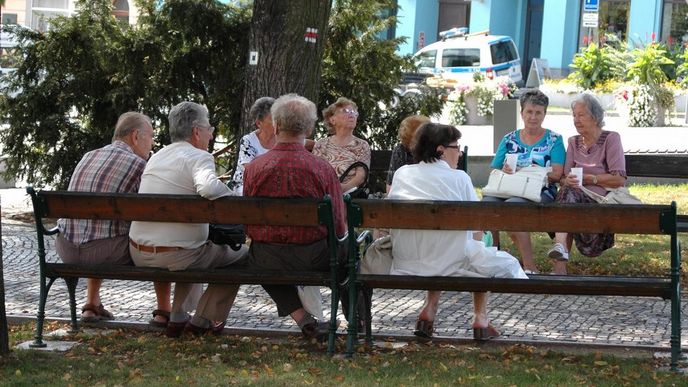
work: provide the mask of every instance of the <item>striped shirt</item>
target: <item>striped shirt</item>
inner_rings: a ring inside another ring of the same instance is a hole
[[[147,162],[134,153],[130,146],[122,141],[117,140],[107,146],[86,153],[77,166],[70,180],[69,191],[98,192],[136,193],[139,187],[142,173]],[[61,234],[68,240],[76,244],[82,244],[90,241],[124,235],[128,235],[130,222],[113,220],[63,219],[58,219],[58,227]]]

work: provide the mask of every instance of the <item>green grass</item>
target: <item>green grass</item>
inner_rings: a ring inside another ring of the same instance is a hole
[[[649,276],[656,276],[668,274],[670,263],[669,237],[658,235],[631,235],[617,234],[615,247],[604,252],[600,257],[592,258],[584,257],[573,247],[567,269],[570,274]],[[688,184],[668,185],[660,185],[640,184],[629,186],[630,192],[639,198],[646,204],[669,204],[674,200],[677,204],[678,214],[688,214]],[[552,262],[546,256],[553,243],[546,233],[531,233],[536,264],[542,273],[549,273],[552,269]],[[501,232],[501,248],[518,257],[520,255],[505,232]],[[688,233],[678,234],[681,242],[683,258],[688,256],[686,249],[688,245]],[[688,276],[684,270],[682,277],[683,285],[687,284]]]
[[[107,335],[77,335],[68,339],[80,341],[79,346],[64,354],[35,351],[15,350],[9,358],[0,359],[0,386],[62,385],[66,386],[159,385],[232,385],[285,386],[289,385],[360,386],[379,385],[402,386],[484,385],[488,386],[531,385],[585,385],[608,386],[635,385],[685,385],[687,377],[666,371],[665,361],[652,359],[647,352],[586,353],[560,351],[521,345],[504,346],[490,345],[484,346],[410,343],[395,349],[391,343],[384,348],[362,348],[351,360],[327,356],[323,345],[306,342],[298,338],[275,339],[231,336],[173,339],[166,338],[157,333],[119,330]],[[11,344],[30,338],[32,325],[11,326]],[[50,328],[58,328],[54,322]]]

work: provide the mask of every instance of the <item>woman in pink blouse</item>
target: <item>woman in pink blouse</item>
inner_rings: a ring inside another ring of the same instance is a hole
[[[342,174],[355,162],[362,162],[369,168],[371,155],[369,144],[365,141],[353,135],[357,122],[358,114],[356,103],[341,96],[335,103],[323,110],[324,121],[331,135],[316,142],[313,149],[313,154],[322,158],[329,162],[335,170],[342,183],[342,192],[346,193],[363,184],[367,177],[367,171],[361,167],[355,168],[342,178]]]
[[[560,182],[562,188],[556,198],[556,203],[597,203],[578,188],[581,183],[587,188],[602,195],[608,194],[606,188],[615,188],[626,185],[626,174],[624,153],[619,134],[612,131],[603,130],[604,122],[604,111],[599,101],[591,94],[582,94],[572,102],[574,124],[579,134],[568,139],[564,176]],[[554,259],[554,274],[567,275],[566,266],[573,240],[582,255],[594,258],[614,245],[614,234],[578,234],[556,233],[555,244],[548,253],[548,257]],[[575,175],[570,172],[573,167],[581,167],[583,171],[583,181],[579,182]]]

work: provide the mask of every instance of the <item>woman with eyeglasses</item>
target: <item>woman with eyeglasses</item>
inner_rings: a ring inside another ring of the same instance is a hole
[[[561,179],[566,155],[562,136],[555,132],[542,126],[547,110],[549,100],[545,94],[538,90],[526,91],[520,98],[521,115],[525,128],[515,130],[505,135],[502,139],[495,153],[491,167],[510,174],[514,172],[505,161],[507,154],[517,154],[516,170],[532,165],[551,168],[547,175],[548,183],[543,188],[541,194],[541,203],[553,202],[557,192],[556,184]],[[529,232],[509,232],[508,234],[516,246],[521,256],[526,274],[537,274],[538,270],[534,258],[531,240]],[[531,202],[527,199],[519,197],[502,198],[490,196],[484,196],[482,201],[515,203],[524,202]],[[495,240],[499,240],[498,231],[494,231]]]
[[[254,123],[256,129],[242,137],[240,141],[237,163],[232,181],[228,184],[238,195],[242,195],[243,191],[243,178],[245,166],[258,156],[264,154],[275,145],[275,131],[270,110],[275,100],[273,97],[261,97],[254,102],[249,111],[250,121]]]
[[[483,232],[452,230],[429,230],[391,229],[393,259],[390,274],[396,275],[444,276],[496,277],[503,278],[527,278],[516,258],[505,253],[486,248],[480,240]],[[403,200],[479,201],[471,180],[463,170],[456,170],[460,156],[459,141],[461,132],[454,126],[431,123],[426,123],[417,130],[414,139],[413,155],[418,164],[402,166],[396,171],[387,199]],[[476,340],[488,340],[499,336],[497,329],[490,323],[487,313],[487,293],[473,293],[474,307],[473,333]],[[428,291],[425,303],[418,317],[414,335],[430,339],[433,335],[441,291]]]
[[[364,184],[367,178],[367,169],[370,165],[371,154],[369,144],[364,140],[354,136],[353,132],[356,126],[358,117],[357,105],[352,101],[341,96],[337,101],[323,110],[323,118],[331,136],[316,141],[313,150],[314,154],[328,161],[335,170],[340,179],[342,186],[342,192],[347,193]],[[360,162],[366,166],[350,168],[355,162]]]

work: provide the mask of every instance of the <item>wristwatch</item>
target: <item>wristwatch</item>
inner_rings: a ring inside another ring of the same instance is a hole
[[[592,181],[594,185],[597,185],[598,182],[597,175],[592,175]]]

